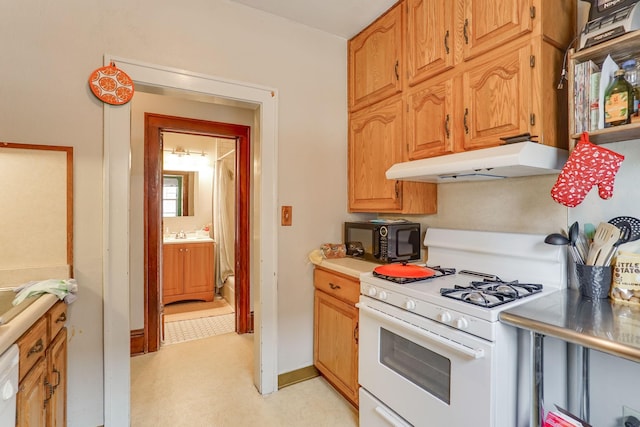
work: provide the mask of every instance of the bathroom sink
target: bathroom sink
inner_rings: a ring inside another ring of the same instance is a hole
[[[9,289],[4,289],[0,291],[0,325],[6,324],[17,315],[38,299],[40,295],[34,296],[27,298],[19,304],[13,307],[12,303],[17,293]]]

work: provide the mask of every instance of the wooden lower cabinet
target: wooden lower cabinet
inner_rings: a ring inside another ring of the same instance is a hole
[[[66,427],[67,362],[67,331],[64,325],[66,318],[66,305],[62,302],[58,302],[24,334],[17,342],[20,353],[20,360],[19,364],[20,378],[17,396],[17,402],[16,427]]]
[[[359,290],[359,281],[344,275],[316,267],[314,274],[314,284],[316,288],[314,298],[314,364],[317,369],[342,395],[358,408],[358,310],[355,306],[358,300]]]
[[[163,244],[163,269],[162,300],[163,304],[186,300],[195,300],[212,301],[214,297],[214,279],[215,275],[214,260],[215,243],[209,242],[196,243]]]

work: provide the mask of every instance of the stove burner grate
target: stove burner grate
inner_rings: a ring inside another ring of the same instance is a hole
[[[483,307],[490,308],[526,297],[542,291],[543,287],[541,284],[534,284],[520,283],[517,281],[505,282],[498,278],[495,280],[472,281],[468,286],[455,285],[454,288],[440,288],[441,295],[447,297]]]

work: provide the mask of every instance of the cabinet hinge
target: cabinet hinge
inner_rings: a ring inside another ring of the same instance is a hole
[[[530,57],[530,67],[533,68],[535,67],[535,57],[536,56],[532,55]]]
[[[530,125],[534,126],[535,124],[535,114],[531,113],[533,114],[530,114]]]
[[[531,6],[530,9],[530,15],[531,19],[534,19],[536,16],[536,10],[535,6]]]
[[[410,144],[406,143],[406,152],[409,153],[409,145]]]

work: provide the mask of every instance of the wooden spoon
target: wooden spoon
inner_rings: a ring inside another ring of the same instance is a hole
[[[620,229],[611,224],[603,222],[599,224],[596,230],[593,241],[589,250],[586,265],[604,265],[602,264],[598,264],[599,261],[604,264],[605,259],[611,250],[613,246],[618,240],[620,237]]]

